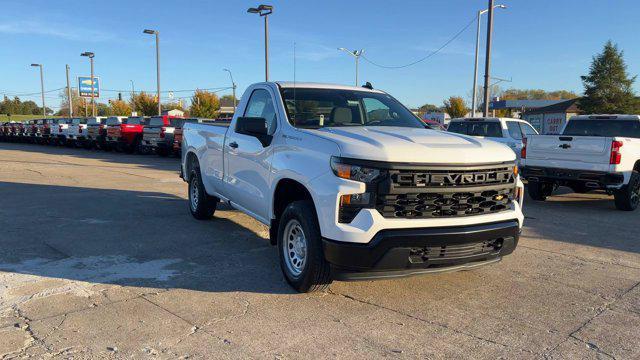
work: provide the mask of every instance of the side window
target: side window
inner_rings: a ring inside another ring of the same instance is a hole
[[[525,136],[532,135],[536,135],[538,134],[536,130],[531,126],[528,124],[524,123],[520,123],[520,125],[522,129],[522,131]]]
[[[263,89],[258,89],[253,91],[247,105],[244,115],[244,117],[259,117],[267,120],[268,128],[268,133],[272,135],[275,130],[277,121],[276,118],[275,108],[269,92]]]
[[[518,122],[508,121],[507,124],[508,131],[510,135],[511,138],[519,140],[522,140],[522,131]]]
[[[372,98],[364,98],[362,99],[368,121],[369,122],[382,121],[388,119],[392,117],[389,107],[384,104],[380,101],[376,99]]]

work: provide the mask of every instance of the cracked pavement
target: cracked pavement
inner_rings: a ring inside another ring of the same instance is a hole
[[[267,243],[268,229],[246,216],[223,205],[212,221],[196,221],[190,216],[186,201],[186,185],[178,177],[178,159],[120,154],[22,144],[0,144],[0,358],[356,358],[560,358],[627,359],[640,358],[640,235],[637,230],[640,213],[619,212],[606,194],[561,194],[542,204],[525,200],[526,223],[517,251],[502,262],[471,271],[440,274],[392,280],[357,282],[334,282],[326,293],[296,294],[287,286],[280,272],[275,249]]]

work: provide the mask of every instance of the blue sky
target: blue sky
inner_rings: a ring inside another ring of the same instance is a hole
[[[263,22],[255,15],[246,13],[247,8],[259,4],[253,1],[127,1],[5,0],[0,17],[0,94],[32,93],[40,90],[38,72],[28,64],[44,63],[46,90],[65,86],[64,64],[70,64],[72,78],[89,73],[88,59],[78,56],[83,50],[96,52],[95,69],[105,89],[130,89],[130,79],[135,82],[136,89],[155,90],[155,59],[153,37],[142,33],[143,28],[158,28],[161,39],[161,65],[163,90],[225,87],[229,85],[229,77],[221,68],[232,69],[240,93],[251,83],[263,80]],[[296,1],[271,1],[276,10],[270,17],[271,54],[271,79],[293,80],[293,49],[296,42],[297,80],[352,84],[354,75],[353,57],[338,51],[337,47],[364,48],[366,57],[380,64],[401,65],[419,59],[440,46],[473,19],[477,11],[487,6],[486,0],[426,1],[352,0]],[[492,76],[514,79],[502,87],[529,88],[582,90],[579,76],[586,73],[592,57],[609,38],[624,50],[629,72],[634,75],[640,73],[640,44],[638,40],[640,4],[637,0],[536,0],[503,0],[509,9],[496,11]],[[360,79],[389,92],[409,106],[431,103],[440,105],[443,99],[452,95],[469,96],[472,84],[475,25],[473,25],[440,53],[421,63],[407,68],[393,70],[378,68],[361,59]],[[57,93],[48,93],[47,104],[60,105]],[[118,95],[114,92],[104,92],[103,102]],[[38,95],[22,97],[38,100]],[[175,92],[176,97],[190,95]]]

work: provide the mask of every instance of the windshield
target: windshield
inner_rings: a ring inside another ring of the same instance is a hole
[[[625,137],[640,138],[640,121],[634,120],[574,120],[568,122],[562,135],[579,136],[614,137]]]
[[[475,122],[467,121],[458,121],[454,122],[451,122],[448,128],[449,132],[473,136],[491,137],[498,138],[503,138],[502,130],[499,122],[483,122],[473,121]]]
[[[107,126],[118,125],[121,123],[120,119],[116,117],[109,117],[108,119],[107,117],[106,124]]]
[[[331,89],[287,88],[281,90],[285,103],[289,122],[295,127],[315,129],[326,127],[366,126],[393,126],[419,128],[425,128],[424,124],[412,113],[396,100],[387,94],[364,91]]]

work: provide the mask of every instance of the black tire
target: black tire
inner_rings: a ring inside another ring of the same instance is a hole
[[[527,187],[528,193],[531,199],[537,201],[545,201],[547,197],[551,195],[553,191],[553,184],[549,183],[540,182],[534,181],[529,181]]]
[[[633,171],[630,180],[628,184],[624,186],[619,190],[614,193],[615,205],[617,209],[625,211],[633,211],[637,209],[640,203],[640,173],[637,171]]]
[[[201,179],[200,171],[199,167],[195,167],[191,172],[189,179],[189,208],[193,217],[199,220],[207,220],[212,218],[215,212],[219,199],[207,194]]]
[[[331,282],[331,275],[329,263],[325,259],[323,251],[321,234],[313,202],[308,200],[291,202],[285,209],[279,221],[277,243],[281,268],[287,282],[296,290],[301,293],[321,291],[327,288]],[[295,250],[289,246],[286,237],[292,235],[287,233],[290,225],[297,226],[301,228],[306,245],[305,258],[298,273],[291,269],[292,265],[289,254],[295,254]]]

